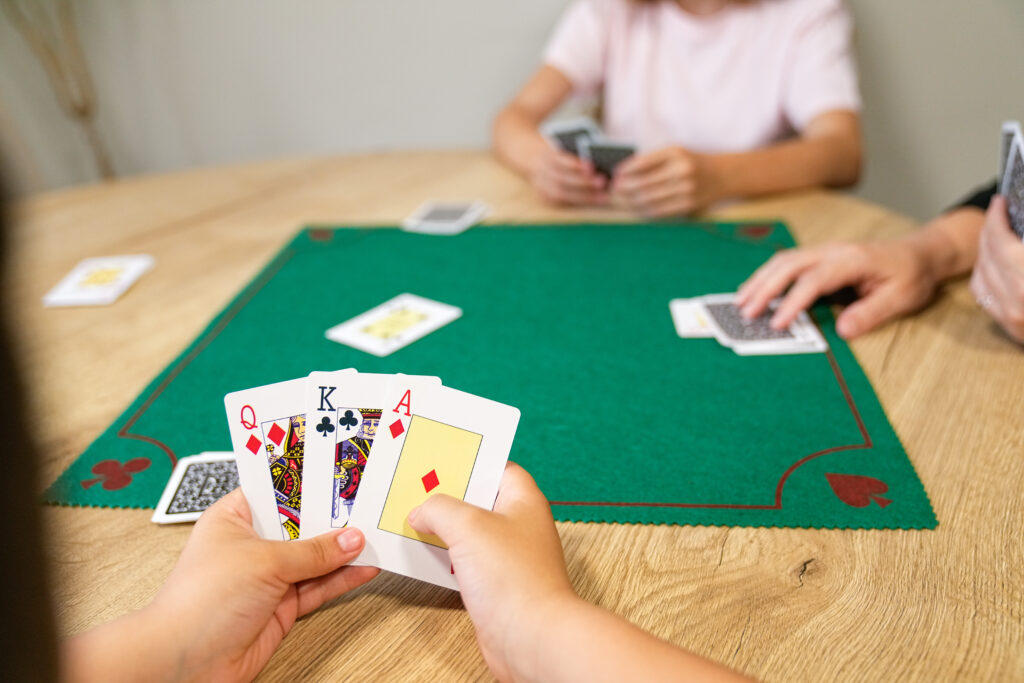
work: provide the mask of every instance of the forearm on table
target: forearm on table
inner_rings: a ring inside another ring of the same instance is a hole
[[[520,664],[514,672],[514,680],[523,681],[636,680],[739,681],[749,680],[728,669],[657,638],[610,612],[574,597],[560,605],[542,618],[543,625],[530,630],[536,635],[528,654],[513,660]]]
[[[493,150],[498,159],[523,175],[528,175],[533,169],[537,160],[549,144],[538,130],[539,122],[534,116],[513,104],[505,108],[495,119],[493,131]]]
[[[724,197],[743,198],[816,187],[845,187],[858,182],[862,161],[861,143],[855,116],[851,119],[835,129],[805,132],[803,136],[749,152],[713,155],[712,159],[722,186]]]
[[[150,606],[65,640],[62,644],[62,679],[69,682],[114,681],[143,681],[157,683],[181,680],[185,677],[184,662],[176,646],[182,635],[176,631],[177,625],[159,619]]]
[[[977,258],[978,241],[984,222],[985,213],[976,207],[964,207],[952,210],[934,219],[918,230],[902,238],[919,250],[936,280],[943,281],[970,272]]]

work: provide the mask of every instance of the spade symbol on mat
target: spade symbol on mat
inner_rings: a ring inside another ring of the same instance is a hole
[[[336,429],[331,423],[329,417],[324,416],[320,424],[316,425],[316,430],[324,437],[325,437]]]
[[[346,409],[344,417],[339,419],[339,425],[346,427],[346,431],[347,431],[359,424],[359,420],[354,415],[354,411]]]
[[[91,472],[97,477],[80,481],[81,486],[85,489],[89,489],[94,485],[102,482],[102,489],[111,491],[122,489],[128,486],[132,481],[134,474],[143,471],[149,467],[152,462],[147,458],[135,458],[123,463],[116,460],[104,460],[97,463],[92,467]]]
[[[883,508],[887,507],[892,501],[879,495],[888,492],[888,485],[876,478],[858,475],[827,473],[825,475],[836,496],[848,505],[860,508],[867,507],[873,501]]]

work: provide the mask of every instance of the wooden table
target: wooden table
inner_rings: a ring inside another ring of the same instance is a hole
[[[570,573],[580,594],[668,640],[757,677],[770,680],[1024,680],[1024,425],[1024,354],[979,311],[962,281],[948,286],[931,308],[852,344],[930,494],[941,525],[934,531],[831,530],[559,524]],[[10,297],[22,342],[22,358],[40,415],[44,396],[61,395],[61,418],[40,431],[42,483],[49,483],[208,322],[302,224],[395,223],[426,199],[484,199],[498,221],[620,220],[622,213],[547,207],[525,183],[481,152],[428,152],[273,162],[139,178],[45,194],[18,203],[12,243]],[[400,577],[387,575],[299,622],[264,672],[265,679],[459,679],[488,677],[457,595]],[[58,614],[63,633],[74,634],[148,603],[169,571],[191,528],[153,526],[147,510],[46,508]],[[914,228],[912,221],[861,201],[820,191],[733,206],[715,215],[730,218],[782,218],[805,245],[838,239],[896,236]],[[39,298],[82,257],[132,253],[152,253],[158,264],[115,306],[95,309],[43,309]]]

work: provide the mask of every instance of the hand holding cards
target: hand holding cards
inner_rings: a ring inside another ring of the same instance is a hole
[[[1000,140],[999,193],[1006,198],[1009,223],[1018,238],[1024,239],[1024,140],[1019,122],[1005,122],[1002,126]]]
[[[675,299],[669,302],[670,312],[678,335],[685,338],[714,337],[721,344],[729,348],[739,355],[774,355],[825,352],[828,347],[822,335],[805,312],[801,312],[795,321],[785,329],[777,330],[771,327],[770,319],[778,302],[773,302],[760,316],[747,320],[734,303],[735,294],[716,294],[690,299]]]
[[[435,493],[444,493],[488,509],[493,505],[518,422],[519,410],[443,386],[437,377],[367,374],[343,370],[335,372],[314,372],[310,376],[226,395],[225,403],[240,482],[253,513],[254,527],[262,537],[272,539],[307,538],[351,523],[366,535],[366,549],[357,561],[455,589],[454,572],[441,539],[416,533],[406,521],[409,512]]]

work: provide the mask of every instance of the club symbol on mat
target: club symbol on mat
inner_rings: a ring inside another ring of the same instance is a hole
[[[825,475],[836,496],[848,505],[860,508],[868,507],[873,500],[882,508],[886,507],[893,501],[880,495],[888,491],[888,485],[879,479],[858,475],[827,473]]]
[[[104,460],[99,462],[92,467],[91,472],[97,477],[80,481],[81,485],[85,490],[98,483],[102,483],[102,489],[111,491],[126,488],[132,481],[133,475],[146,469],[150,466],[151,462],[148,458],[134,458],[124,463],[114,460]]]
[[[425,491],[428,493],[439,485],[439,480],[435,469],[433,469],[421,478]]]
[[[359,419],[355,417],[353,410],[346,410],[344,416],[339,419],[339,426],[345,426],[347,431],[359,424]]]
[[[316,426],[316,430],[324,437],[325,437],[336,429],[331,423],[329,418],[325,416],[320,423]]]

